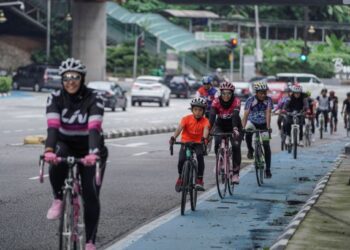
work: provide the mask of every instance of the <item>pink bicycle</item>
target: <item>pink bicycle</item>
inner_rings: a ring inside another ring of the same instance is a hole
[[[67,163],[68,167],[68,174],[65,180],[63,191],[63,203],[62,214],[59,225],[59,250],[68,249],[72,249],[76,250],[81,249],[85,249],[85,228],[83,210],[82,192],[79,173],[78,163],[82,163],[82,159],[73,157],[62,158],[58,158],[59,162]],[[40,162],[39,160],[40,169],[39,180],[42,184],[44,180],[44,164],[45,166],[44,156],[40,156]],[[101,171],[99,160],[96,164],[96,185],[101,185]]]
[[[233,196],[234,188],[234,184],[231,180],[231,176],[233,175],[233,171],[231,162],[232,156],[232,151],[231,147],[229,143],[230,139],[233,137],[233,133],[215,133],[211,136],[221,136],[222,138],[221,143],[216,156],[216,181],[218,193],[221,199],[225,199],[224,198],[228,189],[229,194]]]

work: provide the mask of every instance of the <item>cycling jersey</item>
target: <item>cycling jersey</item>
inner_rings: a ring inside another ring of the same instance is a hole
[[[306,111],[309,107],[306,96],[303,94],[298,98],[296,98],[293,96],[286,102],[283,108],[283,110],[289,112],[298,111],[296,112]]]
[[[325,96],[326,97],[322,96],[319,96],[316,98],[318,102],[318,109],[322,111],[327,111],[331,108],[330,107],[329,97]]]
[[[197,90],[196,96],[199,97],[201,97],[205,99],[206,99],[207,103],[207,109],[210,109],[213,101],[214,100],[217,93],[217,90],[213,87],[207,89],[203,86]]]
[[[276,109],[275,107],[275,111],[280,110],[282,109],[284,105],[290,98],[289,96],[285,96],[283,97],[282,97],[278,103]]]
[[[330,110],[333,112],[337,112],[338,110],[338,97],[334,96],[335,97],[329,97],[329,102]]]
[[[345,111],[346,113],[350,113],[350,100],[346,99],[345,99],[343,103],[343,106],[345,106]]]
[[[309,97],[308,96],[307,101],[308,105],[310,113],[310,114],[314,114],[315,110],[315,102],[313,98]]]
[[[46,112],[48,128],[48,136],[46,142],[46,148],[50,148],[55,149],[57,142],[61,141],[69,145],[74,150],[87,153],[98,153],[104,145],[102,128],[102,124],[104,109],[103,97],[92,90],[85,87],[82,90],[78,95],[70,95],[62,90],[58,90],[51,93],[47,100],[47,107]]]
[[[254,124],[266,124],[266,111],[267,109],[271,109],[272,111],[273,105],[271,97],[265,97],[267,98],[263,101],[259,101],[256,96],[251,96],[253,97],[248,98],[245,105],[245,111],[249,111],[249,113],[248,120]]]
[[[203,136],[204,128],[207,127],[209,128],[209,122],[207,118],[203,117],[197,120],[194,116],[193,113],[182,118],[180,124],[183,128],[181,136],[181,141],[184,142],[195,142],[200,143]]]
[[[233,96],[231,100],[225,105],[222,100],[218,97],[213,100],[210,116],[210,125],[213,126],[215,122],[217,127],[219,127],[226,131],[232,131],[233,127],[238,127],[239,129],[242,127],[241,122],[239,115],[239,114],[241,103],[239,98]]]

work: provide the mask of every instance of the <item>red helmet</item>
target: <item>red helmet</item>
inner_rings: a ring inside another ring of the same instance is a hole
[[[332,89],[329,93],[329,95],[333,97],[335,94],[335,93]]]
[[[235,88],[233,84],[227,81],[223,81],[220,85],[219,89],[221,90],[219,91],[225,90],[229,90],[233,92],[235,91]]]

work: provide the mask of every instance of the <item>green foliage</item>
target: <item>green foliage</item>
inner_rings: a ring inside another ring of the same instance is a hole
[[[230,64],[229,57],[230,51],[225,47],[216,47],[218,48],[213,48],[207,49],[209,50],[210,58],[210,63],[209,67],[213,69],[220,68],[224,69],[228,69],[230,68]],[[202,50],[195,53],[196,57],[197,57],[204,63],[206,63],[207,57],[207,50],[203,51],[204,50]],[[239,68],[239,50],[237,47],[234,51],[234,68],[237,69]]]
[[[6,93],[10,91],[11,90],[12,82],[12,78],[10,77],[0,77],[0,93]]]
[[[133,71],[134,51],[133,43],[125,43],[112,47],[107,48],[107,71],[115,74],[119,76],[131,76]],[[151,74],[154,70],[156,68],[164,64],[164,61],[154,56],[152,56],[143,49],[138,57],[138,74]]]

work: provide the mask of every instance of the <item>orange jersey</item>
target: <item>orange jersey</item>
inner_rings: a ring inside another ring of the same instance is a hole
[[[181,136],[181,141],[184,142],[196,142],[200,143],[203,136],[204,128],[210,126],[209,121],[207,118],[203,117],[199,120],[195,119],[194,114],[189,114],[191,115],[184,116],[182,119],[180,124],[183,128]]]

